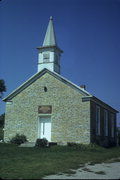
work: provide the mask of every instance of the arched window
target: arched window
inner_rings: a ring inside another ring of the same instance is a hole
[[[47,92],[47,88],[48,87],[44,86],[44,92]]]

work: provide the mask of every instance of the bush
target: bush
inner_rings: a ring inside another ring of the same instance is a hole
[[[86,150],[88,145],[87,145],[80,143],[69,142],[66,144],[70,147],[72,147],[76,149],[82,150]]]
[[[36,141],[35,146],[38,147],[47,147],[48,145],[48,140],[46,138],[40,139],[38,138]]]
[[[67,146],[70,147],[77,147],[78,145],[78,143],[71,142],[67,142]]]
[[[19,145],[23,143],[27,142],[27,139],[25,135],[21,134],[22,135],[16,134],[16,136],[11,139],[10,142],[11,143]]]

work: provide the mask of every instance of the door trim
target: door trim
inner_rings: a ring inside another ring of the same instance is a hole
[[[51,121],[51,130],[52,128],[52,121],[51,114],[42,114],[38,116],[38,131],[37,138],[41,138],[40,129],[40,118],[43,117],[49,117]]]

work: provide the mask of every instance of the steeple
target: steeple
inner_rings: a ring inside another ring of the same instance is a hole
[[[60,58],[62,52],[63,52],[60,48],[59,49],[57,45],[56,38],[54,29],[53,20],[51,16],[50,18],[47,29],[43,43],[43,46],[41,47],[36,48],[39,50],[38,57],[38,72],[45,68],[46,68],[54,72],[56,72],[60,74]]]
[[[53,19],[51,15],[49,22],[45,37],[44,39],[43,46],[57,46],[55,32],[54,30]]]

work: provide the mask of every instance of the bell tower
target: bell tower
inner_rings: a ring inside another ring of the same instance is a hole
[[[53,20],[51,16],[49,22],[47,29],[43,43],[43,45],[42,46],[37,48],[39,52],[38,53],[38,72],[44,69],[45,68],[49,69],[49,70],[57,73],[60,74],[60,57],[62,52],[63,52],[57,45],[55,33],[54,29]]]

